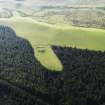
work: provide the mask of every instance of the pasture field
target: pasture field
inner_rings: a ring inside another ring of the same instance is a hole
[[[54,53],[50,46],[55,45],[62,46],[66,46],[75,47],[83,49],[98,50],[105,51],[105,30],[92,28],[85,28],[72,26],[66,25],[58,25],[60,24],[53,25],[41,22],[36,21],[30,18],[26,17],[23,18],[18,16],[15,16],[9,19],[0,19],[0,24],[2,25],[6,25],[10,27],[15,31],[18,36],[28,40],[31,44],[34,49],[35,53],[35,56],[42,65],[47,68],[51,70],[61,71],[63,68],[63,66],[58,58]],[[41,46],[47,45],[47,47],[38,48],[36,45],[43,45]]]
[[[39,60],[41,64],[45,67],[50,70],[55,70],[60,71],[64,68],[63,67],[61,63],[57,56],[56,56],[50,46],[38,46],[40,47],[36,46],[38,47],[34,47],[35,51],[35,57],[36,55],[38,62]]]

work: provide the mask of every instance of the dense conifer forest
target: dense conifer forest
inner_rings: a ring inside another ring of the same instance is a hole
[[[34,52],[32,47],[30,43],[26,40],[19,37],[18,37],[12,29],[8,27],[0,26],[0,105],[78,105],[104,105],[105,103],[105,52],[97,51],[92,51],[85,49],[84,50],[75,48],[62,47],[56,46],[52,46],[52,48],[61,61],[63,65],[63,71],[61,72],[52,72],[43,67],[37,60],[34,56]]]

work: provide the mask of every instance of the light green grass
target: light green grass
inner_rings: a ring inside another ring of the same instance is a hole
[[[63,67],[61,63],[54,53],[53,52],[51,48],[46,48],[46,52],[44,53],[43,54],[38,52],[36,48],[36,44],[39,45],[54,45],[65,46],[69,46],[73,47],[76,46],[77,48],[86,49],[86,48],[92,50],[98,50],[105,51],[105,30],[90,28],[85,28],[77,27],[62,25],[51,25],[46,23],[38,22],[30,18],[22,18],[17,16],[9,19],[0,19],[0,23],[1,25],[5,25],[9,26],[14,29],[17,35],[28,40],[30,40],[29,41],[34,49],[35,49],[36,57],[40,62],[42,65],[49,69],[58,71],[62,70]],[[45,60],[48,59],[48,61]]]
[[[69,26],[62,25],[60,26],[55,25],[51,25],[44,23],[38,22],[29,18],[14,18],[14,20],[12,20],[12,27],[16,32],[18,36],[28,39],[33,46],[36,44],[40,44],[55,45],[65,46],[66,45],[76,46],[76,47],[85,49],[85,48],[97,50],[105,50],[105,30],[90,28],[85,28]]]
[[[55,70],[60,71],[64,68],[63,67],[60,61],[56,55],[54,53],[52,49],[48,46],[46,47],[42,46],[33,47],[35,48],[35,56],[36,56],[38,61],[45,67],[51,70]]]

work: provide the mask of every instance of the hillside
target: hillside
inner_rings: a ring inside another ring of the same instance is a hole
[[[105,105],[105,21],[105,0],[7,0],[0,0],[0,105]]]
[[[30,12],[30,16],[34,18],[33,19],[51,24],[61,24],[61,25],[63,24],[76,26],[83,27],[91,27],[96,28],[105,29],[105,17],[104,19],[105,15],[104,6],[99,8],[85,7],[68,7],[64,6],[62,7],[58,6],[57,8],[57,6],[49,7],[45,6],[47,7],[43,7],[40,11],[40,8],[38,12],[36,9],[36,11],[34,10],[32,15]],[[24,10],[23,13],[27,14]]]
[[[25,104],[34,105],[77,105],[78,102],[81,105],[86,105],[90,104],[95,105],[102,105],[105,103],[104,99],[105,95],[104,93],[105,89],[104,87],[105,83],[104,84],[105,78],[104,79],[105,71],[104,73],[105,63],[105,52],[97,51],[83,50],[75,48],[52,46],[51,47],[55,54],[63,64],[63,70],[60,72],[53,72],[43,67],[38,61],[34,55],[34,51],[32,47],[28,41],[20,37],[18,37],[12,29],[8,27],[0,26],[0,58],[1,56],[0,63],[0,69],[1,67],[0,76],[0,104],[3,105],[14,105],[14,103],[17,105],[27,105]]]
[[[43,0],[45,1],[41,0],[34,0],[36,1],[30,0],[21,0],[25,2],[22,3],[26,3],[24,4],[32,6],[34,3],[34,6],[40,5],[44,6],[42,5],[51,5],[49,6],[55,5],[53,6],[57,5],[61,5],[59,6],[66,5],[81,5],[79,6],[84,5],[86,6],[87,5],[92,5],[90,6],[94,5],[97,6],[105,4],[105,1],[103,0],[65,0],[67,1],[61,0]],[[15,0],[11,0],[13,1]],[[20,0],[20,2],[21,2],[21,1]]]
[[[105,73],[103,68],[105,68],[105,63],[104,65],[105,59],[105,52],[98,52],[94,51],[84,50],[69,48],[59,47],[53,46],[52,48],[59,58],[63,64],[64,66],[63,72],[59,73],[50,73],[52,72],[47,73],[47,71],[43,76],[44,69],[45,71],[47,70],[40,65],[38,65],[29,63],[27,67],[31,67],[36,66],[34,70],[29,68],[26,69],[26,66],[24,66],[24,63],[21,63],[20,69],[18,68],[14,68],[14,64],[12,62],[10,66],[5,63],[8,63],[6,59],[1,59],[1,62],[5,62],[1,71],[0,76],[1,80],[2,79],[6,81],[0,81],[1,88],[0,89],[0,95],[1,99],[0,101],[1,105],[7,105],[5,104],[11,105],[15,103],[17,105],[25,105],[28,103],[31,105],[37,104],[35,105],[62,105],[66,103],[66,105],[75,105],[78,103],[81,105],[87,105],[92,103],[94,105],[100,105],[104,104],[104,102],[103,98],[105,97],[104,90],[104,75]],[[10,62],[13,59],[15,59],[15,55],[13,58],[9,58],[7,54],[8,54],[9,50],[4,54],[6,55]],[[12,48],[11,50],[12,52],[9,54],[14,54]],[[19,53],[18,56],[22,56],[22,53]],[[16,63],[15,67],[20,64],[18,63],[18,64]],[[25,62],[26,62],[24,57],[22,57]],[[7,69],[5,71],[5,67],[6,65]],[[16,61],[17,62],[19,62],[17,58]],[[35,63],[39,63],[36,60]],[[47,99],[43,98],[47,96]],[[24,72],[22,71],[24,68]],[[27,102],[26,98],[28,98]],[[13,69],[12,71],[9,70]],[[43,88],[41,87],[46,86]],[[25,48],[24,51],[26,51]],[[39,74],[40,78],[38,76]],[[43,81],[43,82],[40,81],[44,80]],[[22,42],[23,43],[24,39]],[[19,50],[18,48],[17,51]],[[32,53],[31,51],[30,54]],[[33,81],[32,79],[33,76]],[[77,98],[80,97],[79,99]],[[36,102],[35,100],[36,97]]]
[[[39,22],[34,20],[30,18],[25,17],[25,18],[18,17],[14,17],[7,21],[8,22],[7,25],[8,25],[15,30],[16,34],[21,37],[27,39],[32,45],[34,48],[34,45],[38,44],[45,45],[52,45],[69,46],[75,46],[79,48],[86,49],[84,48],[98,50],[103,50],[105,49],[104,46],[101,46],[104,44],[105,30],[93,28],[85,28],[66,25],[61,25],[63,26],[57,25],[53,25],[42,22]],[[5,24],[6,20],[1,19],[1,24]]]
[[[16,33],[17,35],[18,36],[25,39],[29,41],[29,42],[32,46],[34,49],[34,55],[41,64],[48,69],[49,69],[52,71],[62,71],[63,67],[62,63],[60,61],[56,55],[53,52],[50,46],[55,45],[62,46],[75,47],[83,49],[87,49],[99,51],[99,50],[103,51],[105,50],[105,46],[102,45],[105,44],[105,30],[92,28],[86,28],[73,26],[61,24],[63,25],[61,27],[58,23],[58,25],[54,25],[42,22],[39,22],[31,18],[27,17],[14,16],[14,17],[7,19],[4,18],[0,19],[0,24],[2,25],[11,27]]]
[[[66,48],[59,47],[55,47],[53,48],[56,54],[57,54],[61,61],[64,66],[63,74],[65,91],[66,91],[66,95],[69,97],[66,97],[68,101],[67,100],[67,105],[90,105],[88,104],[95,105],[104,105],[105,103],[104,99],[105,97],[105,78],[104,79],[105,73],[105,52],[93,51],[77,49],[78,48],[70,48],[64,47]]]

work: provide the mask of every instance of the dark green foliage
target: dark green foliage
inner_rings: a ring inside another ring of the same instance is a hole
[[[58,90],[57,88],[56,90],[55,84],[58,84],[54,82],[53,77],[56,78],[58,77],[58,72],[57,74],[52,72],[50,72],[43,67],[36,59],[34,56],[34,52],[29,42],[26,40],[18,37],[12,29],[8,27],[0,26],[0,76],[1,80],[4,80],[11,85],[10,90],[8,90],[8,83],[6,87],[5,85],[4,87],[2,83],[0,86],[1,91],[0,98],[1,103],[11,105],[15,103],[17,105],[51,105],[53,104],[55,99],[56,99],[55,94],[56,96],[58,95],[59,97]],[[49,79],[52,75],[52,81],[49,81]],[[13,86],[18,87],[13,90]],[[52,92],[52,93],[48,93],[50,92],[50,89]],[[54,90],[55,93],[53,93],[53,88]],[[4,97],[6,94],[6,99]],[[18,88],[19,94],[17,91]],[[7,101],[4,102],[4,100],[7,100]],[[33,96],[32,98],[29,96]],[[54,83],[51,82],[53,81]],[[1,87],[3,86],[3,88]],[[49,88],[51,87],[51,89]],[[48,81],[50,82],[47,82]],[[51,83],[51,86],[50,85]]]
[[[28,41],[19,37],[15,34],[13,30],[8,27],[6,27],[0,26],[0,105],[104,105],[105,103],[105,52],[97,51],[82,50],[74,48],[68,48],[58,47],[54,46],[52,47],[56,54],[59,58],[64,66],[64,70],[61,72],[51,72],[49,71],[40,64],[34,56],[34,52],[32,48],[32,47]]]
[[[97,51],[82,50],[74,48],[66,48],[54,47],[54,50],[55,52],[61,60],[64,66],[63,77],[64,75],[64,85],[68,98],[68,103],[67,105],[101,105],[105,103],[105,52]]]

